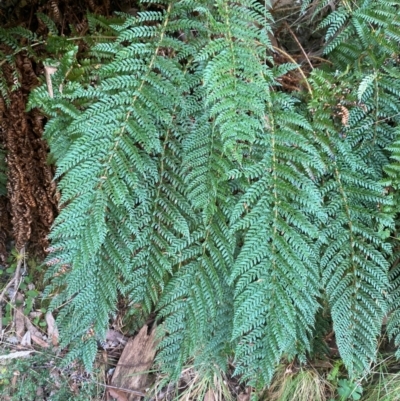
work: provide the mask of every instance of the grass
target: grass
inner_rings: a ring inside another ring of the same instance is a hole
[[[365,401],[400,401],[400,366],[394,355],[390,355],[390,356],[380,361],[376,366],[374,370],[375,371],[370,382],[366,387],[364,396],[362,400]]]
[[[278,368],[268,393],[267,401],[327,401],[329,397],[333,392],[332,386],[324,377],[320,375],[318,371],[312,368],[301,368],[295,372],[282,365]]]
[[[207,366],[203,369],[195,370],[193,366],[187,366],[181,373],[181,377],[178,383],[168,383],[167,378],[158,377],[151,393],[166,396],[168,400],[179,401],[233,401],[238,399],[232,395],[232,389],[229,385],[230,381],[222,370],[216,366]]]

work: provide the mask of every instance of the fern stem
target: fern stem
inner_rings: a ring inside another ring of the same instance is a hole
[[[308,56],[303,47],[290,27],[286,21],[285,20],[285,25],[294,39],[307,61],[312,71],[314,68]]]
[[[379,92],[378,79],[377,77],[378,75],[375,69],[374,68],[375,77],[374,82],[375,94],[374,99],[375,103],[374,118],[375,123],[378,119],[379,101]],[[378,129],[377,128],[377,124],[374,124],[374,135],[372,141],[372,143],[375,143],[377,139],[377,133]]]
[[[235,65],[236,67],[236,60],[234,52],[233,41],[233,36],[231,31],[231,27],[228,8],[228,3],[229,2],[225,1],[223,3],[225,7],[225,15],[223,16],[226,16],[225,21],[226,25],[228,28],[228,32],[230,51],[231,49],[232,62],[233,70],[231,74],[232,76],[236,76]],[[236,91],[237,84],[235,79],[234,84],[235,89]]]
[[[296,65],[297,70],[298,70],[304,79],[304,83],[305,82],[309,93],[312,99],[313,97],[313,92],[311,87],[306,76],[301,68],[298,64],[293,58],[292,56],[283,50],[278,47],[274,46],[272,46],[273,49],[279,52],[289,59],[294,65]]]
[[[21,52],[46,43],[46,41],[42,40],[44,41],[39,41],[35,43],[28,45],[30,46],[25,46],[20,48],[13,53],[12,54],[11,56],[15,56]],[[4,64],[10,60],[8,58],[4,58],[6,59],[0,61],[0,67]]]

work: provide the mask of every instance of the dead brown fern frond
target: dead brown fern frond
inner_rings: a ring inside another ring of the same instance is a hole
[[[17,250],[29,242],[39,250],[43,251],[47,244],[46,236],[57,212],[56,190],[52,178],[51,166],[47,166],[47,146],[41,138],[43,127],[43,117],[35,110],[29,113],[25,112],[28,93],[38,82],[30,58],[20,53],[16,58],[15,67],[20,78],[20,88],[10,94],[10,105],[6,108],[2,108],[0,117],[2,121],[1,140],[7,153],[7,170],[8,178],[7,189],[13,236]],[[15,73],[6,67],[3,71],[8,83],[12,85]]]

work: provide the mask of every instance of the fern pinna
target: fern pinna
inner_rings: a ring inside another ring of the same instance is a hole
[[[57,72],[53,75],[54,98],[43,85],[31,95],[31,106],[39,106],[50,116],[45,133],[57,166],[62,209],[51,233],[52,251],[48,260],[52,308],[62,307],[58,316],[64,346],[69,345],[69,359],[81,357],[90,370],[96,351],[96,340],[104,337],[110,315],[115,314],[118,295],[127,296],[139,317],[157,310],[161,340],[157,360],[163,370],[177,379],[183,365],[192,360],[199,370],[210,366],[226,369],[228,358],[235,357],[236,373],[253,385],[268,385],[281,358],[305,360],[312,349],[315,333],[320,332],[316,315],[322,302],[329,307],[341,356],[352,377],[363,373],[375,358],[377,338],[384,316],[392,311],[389,329],[399,339],[397,268],[390,269],[391,252],[390,234],[394,229],[398,182],[398,140],[399,92],[396,51],[398,47],[398,1],[374,1],[342,2],[319,26],[326,31],[326,63],[306,77],[308,91],[290,95],[280,88],[280,77],[299,66],[290,63],[275,66],[270,38],[274,23],[268,5],[251,0],[234,1],[158,1],[156,11],[140,11],[136,17],[121,15],[109,26],[116,38],[92,45],[84,74],[73,74],[82,67],[76,48],[69,44],[58,59]],[[151,3],[143,3],[144,9],[153,10]],[[325,6],[315,7],[317,15]]]

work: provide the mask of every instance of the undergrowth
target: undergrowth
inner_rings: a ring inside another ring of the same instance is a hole
[[[99,384],[95,375],[88,375],[80,368],[76,365],[68,368],[60,369],[59,366],[60,359],[50,352],[42,351],[17,351],[8,349],[8,353],[4,352],[6,348],[3,343],[0,364],[0,392],[2,401],[41,401],[45,400],[60,401],[98,401],[102,399],[104,391],[104,383]],[[25,356],[15,356],[17,352],[25,353],[31,353]]]

